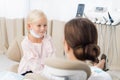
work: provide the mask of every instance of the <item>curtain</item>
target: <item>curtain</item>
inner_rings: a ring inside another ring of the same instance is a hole
[[[24,23],[25,23],[24,19],[26,15],[29,11],[30,5],[30,0],[0,0],[0,53],[5,53],[10,44],[16,36],[20,35],[24,35],[25,34],[24,25],[25,27]]]
[[[8,47],[7,38],[7,36],[5,24],[5,18],[0,18],[0,53],[1,53],[5,52],[7,47]]]
[[[24,19],[23,18],[19,19],[20,18],[14,19],[0,18],[0,51],[1,53],[6,52],[7,49],[12,42],[17,36],[24,35],[25,34]]]
[[[120,53],[120,40],[119,36],[120,32],[120,25],[115,26],[107,25],[96,24],[98,32],[98,45],[99,45],[101,50],[101,54],[103,54],[103,53],[107,55],[108,57],[108,67],[115,70],[119,70],[120,62],[119,63]]]

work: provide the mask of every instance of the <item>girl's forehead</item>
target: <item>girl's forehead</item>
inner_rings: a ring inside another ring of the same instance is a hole
[[[37,20],[33,23],[38,24],[47,24],[47,19],[45,18],[41,18]]]

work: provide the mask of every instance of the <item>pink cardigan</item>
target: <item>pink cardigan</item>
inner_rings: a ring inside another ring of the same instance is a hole
[[[55,54],[55,48],[53,46],[52,40],[50,36],[46,35],[45,36],[42,42],[43,43],[33,43],[29,40],[27,36],[25,37],[21,44],[22,45],[23,55],[23,56],[20,62],[18,69],[18,73],[21,74],[27,71],[31,71],[30,70],[34,72],[32,73],[40,73],[40,72],[44,67],[44,62],[45,58],[46,58]]]

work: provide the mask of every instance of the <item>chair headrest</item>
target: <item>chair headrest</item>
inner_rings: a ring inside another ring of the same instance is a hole
[[[45,65],[46,65],[44,69],[44,73],[45,75],[47,71],[47,76],[49,74],[56,77],[56,78],[59,77],[70,78],[72,80],[77,80],[78,78],[77,77],[78,75],[79,79],[80,80],[81,77],[85,80],[91,75],[91,71],[89,66],[85,63],[81,61],[73,61],[65,59],[55,58],[47,58],[45,61]],[[76,76],[77,79],[75,79]]]

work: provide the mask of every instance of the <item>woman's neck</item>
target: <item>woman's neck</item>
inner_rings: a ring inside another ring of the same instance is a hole
[[[74,51],[70,51],[68,55],[67,55],[70,60],[78,61],[83,61],[81,60],[77,59],[74,55],[73,52]],[[90,60],[85,60],[82,62],[84,62],[89,65],[91,66],[95,65],[93,64],[95,63]]]
[[[72,48],[68,53],[67,55],[70,60],[79,60],[74,56]]]
[[[42,38],[35,38],[30,34],[28,34],[28,37],[31,42],[36,43],[41,43],[44,37]]]

